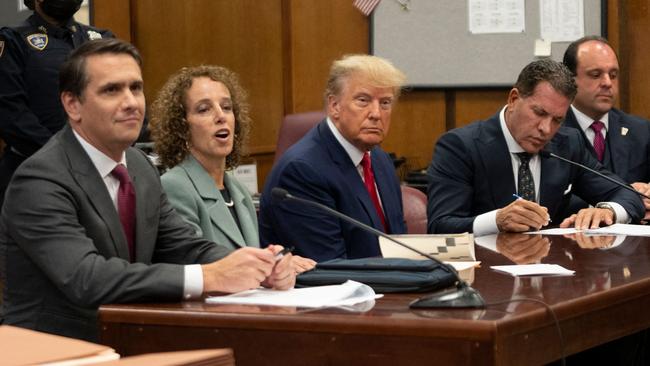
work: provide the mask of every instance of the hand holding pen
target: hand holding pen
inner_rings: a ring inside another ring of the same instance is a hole
[[[516,199],[507,206],[497,210],[496,217],[496,223],[500,232],[521,232],[533,230],[538,230],[550,223],[550,217],[547,208],[539,205],[535,202],[526,200],[513,193],[513,195]]]
[[[295,248],[291,247],[284,248],[278,245],[270,245],[266,248],[274,253],[275,263],[273,267],[272,272],[262,284],[263,286],[281,290],[285,290],[293,288],[295,284],[295,272],[292,265],[292,258],[291,251]]]

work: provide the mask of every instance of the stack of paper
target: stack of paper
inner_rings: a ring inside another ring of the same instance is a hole
[[[358,282],[349,280],[341,285],[320,286],[282,291],[262,288],[240,292],[235,294],[224,296],[214,296],[206,298],[206,302],[210,304],[239,304],[285,306],[304,307],[315,308],[320,307],[349,306],[381,297],[381,295],[376,295],[373,289],[368,286]]]
[[[474,247],[474,239],[472,233],[460,233],[458,234],[417,234],[391,235],[391,237],[452,266],[456,269],[461,279],[471,284],[474,280],[474,268],[481,264],[476,259]],[[426,259],[427,258],[411,250],[389,240],[379,236],[379,241],[380,247],[383,257],[390,258]]]

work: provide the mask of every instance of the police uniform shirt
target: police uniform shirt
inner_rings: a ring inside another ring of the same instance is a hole
[[[64,27],[57,27],[47,22],[35,12],[22,24],[16,27],[0,29],[0,137],[8,144],[12,152],[27,156],[39,149],[55,133],[62,128],[66,121],[65,114],[60,102],[58,86],[59,68],[71,51],[87,41],[100,38],[113,37],[111,32],[80,24],[71,19]]]

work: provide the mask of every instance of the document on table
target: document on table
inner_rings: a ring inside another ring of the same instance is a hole
[[[581,230],[573,228],[556,228],[527,232],[524,234],[562,235],[567,235],[581,232],[590,235],[622,235],[645,236],[650,236],[650,226],[642,225],[620,224],[615,224],[609,226],[601,227],[597,229],[593,229]]]
[[[355,281],[350,280],[340,285],[320,286],[294,289],[283,291],[262,288],[240,292],[235,294],[223,296],[212,296],[205,299],[206,303],[211,304],[239,304],[260,305],[283,306],[306,307],[312,308],[321,307],[348,306],[382,297],[384,295],[377,295],[371,287]]]
[[[491,266],[492,269],[502,272],[505,272],[514,276],[530,276],[534,275],[557,276],[573,275],[576,271],[569,270],[557,264],[528,264],[524,265],[507,265]]]

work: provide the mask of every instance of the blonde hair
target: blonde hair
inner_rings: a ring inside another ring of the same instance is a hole
[[[396,99],[399,95],[406,78],[405,74],[398,69],[389,61],[381,57],[361,54],[344,55],[341,59],[333,62],[330,70],[325,92],[325,101],[330,96],[339,96],[343,89],[345,81],[352,76],[360,76],[368,79],[371,84],[376,87],[386,88],[392,88]]]

